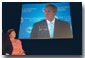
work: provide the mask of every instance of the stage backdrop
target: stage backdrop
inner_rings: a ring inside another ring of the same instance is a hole
[[[21,16],[21,20],[19,32],[19,39],[29,39],[30,37],[33,26],[33,24],[43,20],[45,19],[44,14],[44,9],[47,4],[52,4],[56,6],[57,8],[57,13],[55,17],[60,20],[68,22],[70,24],[70,28],[72,32],[72,23],[71,25],[72,21],[71,23],[70,9],[70,3],[68,2],[63,2],[61,3],[40,3],[32,4],[34,3],[30,4],[22,4],[22,9]]]

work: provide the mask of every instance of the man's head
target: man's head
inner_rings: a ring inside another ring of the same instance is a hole
[[[51,4],[48,4],[45,8],[44,15],[46,20],[52,21],[53,20],[55,15],[56,15],[57,9],[57,7]]]

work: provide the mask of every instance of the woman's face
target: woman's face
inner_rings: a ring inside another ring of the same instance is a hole
[[[12,38],[15,38],[16,36],[15,30],[14,32],[13,30],[10,34],[11,39]]]

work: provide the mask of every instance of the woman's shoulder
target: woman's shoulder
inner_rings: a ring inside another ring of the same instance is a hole
[[[16,39],[17,42],[22,42],[18,39]]]

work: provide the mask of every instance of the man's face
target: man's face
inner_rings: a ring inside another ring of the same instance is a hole
[[[46,20],[50,20],[54,19],[54,17],[56,14],[56,12],[53,12],[52,8],[50,7],[49,7],[45,8],[45,10],[44,15]]]

